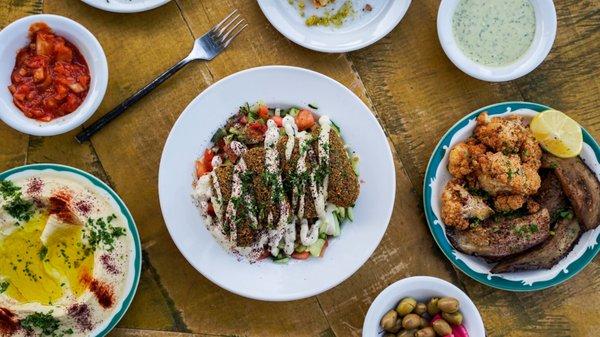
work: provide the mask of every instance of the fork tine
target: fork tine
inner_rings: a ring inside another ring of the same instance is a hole
[[[248,25],[249,24],[245,24],[240,28],[227,40],[223,43],[223,48],[225,48],[241,33]]]
[[[220,22],[211,29],[210,31],[215,31],[219,30],[224,23],[228,21],[228,19],[238,12],[237,8],[236,8],[227,16]]]
[[[217,30],[214,30],[213,33],[216,37],[220,39],[223,35],[224,34],[228,31],[232,24],[233,24],[241,18],[242,17],[238,14],[235,16],[227,22],[224,26]]]
[[[244,19],[242,18],[241,20],[237,21],[237,23],[231,28],[226,31],[222,36],[218,37],[221,43],[223,43],[228,40],[228,38],[232,33],[236,31],[236,30],[240,25],[245,23]]]

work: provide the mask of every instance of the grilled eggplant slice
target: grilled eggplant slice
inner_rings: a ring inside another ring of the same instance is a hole
[[[498,259],[507,257],[527,250],[545,241],[549,237],[550,217],[548,209],[542,209],[536,213],[529,215],[515,218],[489,219],[481,223],[481,225],[465,230],[460,230],[450,227],[446,228],[448,237],[452,245],[458,250],[467,254],[480,256],[485,258]]]
[[[504,273],[525,270],[549,269],[553,266],[568,253],[577,241],[581,233],[581,229],[576,219],[562,219],[557,222],[555,229],[555,234],[542,244],[526,252],[498,263],[491,271],[493,273]]]
[[[600,223],[600,183],[595,175],[583,161],[580,157],[562,159],[545,153],[543,159],[543,166],[554,169],[555,174],[560,182],[564,192],[570,201],[575,213],[581,224],[586,230],[595,229]]]
[[[547,209],[551,217],[551,219],[556,220],[559,212],[569,207],[568,200],[555,173],[551,170],[543,170],[546,171],[541,174],[542,178],[541,186],[534,198],[534,199],[541,207]]]

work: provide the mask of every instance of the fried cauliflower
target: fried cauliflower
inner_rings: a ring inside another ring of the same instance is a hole
[[[462,230],[468,228],[472,219],[484,220],[495,212],[484,202],[482,197],[472,195],[464,188],[459,179],[454,179],[448,182],[442,194],[442,219],[446,225],[455,227]]]

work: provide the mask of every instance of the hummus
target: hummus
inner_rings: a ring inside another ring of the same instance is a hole
[[[0,181],[0,336],[87,336],[113,316],[126,294],[133,251],[133,238],[117,205],[108,195],[101,192],[88,182],[68,174],[50,171],[42,171],[33,176],[18,175],[13,179]]]

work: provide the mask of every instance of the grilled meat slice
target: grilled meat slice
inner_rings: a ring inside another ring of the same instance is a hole
[[[452,245],[458,250],[464,253],[494,259],[505,257],[522,252],[541,243],[549,236],[550,217],[547,209],[542,209],[536,213],[529,215],[516,218],[507,218],[496,220],[492,218],[486,220],[476,227],[465,230],[460,230],[450,227],[446,227],[448,237]]]
[[[560,211],[566,209],[569,205],[568,201],[564,193],[560,182],[555,173],[549,170],[545,170],[542,174],[542,181],[541,186],[534,198],[534,199],[541,207],[547,209],[552,219],[555,220]]]
[[[595,175],[587,166],[580,157],[569,158],[565,159],[546,154],[543,156],[543,163],[544,167],[553,168],[556,175],[561,184],[564,192],[573,206],[574,211],[582,226],[587,230],[596,228],[600,223],[600,183]]]
[[[562,258],[569,252],[578,239],[581,233],[581,229],[576,219],[563,219],[557,222],[555,229],[555,235],[550,238],[539,246],[528,251],[503,261],[494,266],[491,271],[493,273],[503,273],[524,270],[548,269],[555,265]]]

